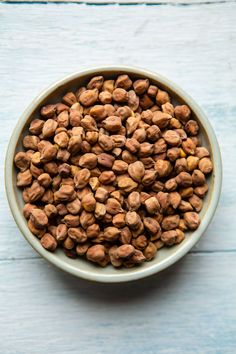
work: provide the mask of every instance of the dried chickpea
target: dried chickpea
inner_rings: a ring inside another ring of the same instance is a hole
[[[117,102],[127,102],[128,100],[128,92],[122,88],[118,88],[114,89],[114,90],[112,94],[113,100]]]
[[[99,178],[98,178],[100,183],[105,185],[113,183],[116,179],[116,177],[113,171],[105,171],[100,174]]]
[[[206,181],[205,176],[202,171],[201,171],[197,169],[195,169],[192,174],[192,181],[194,186],[200,186],[204,185]]]
[[[106,227],[104,230],[104,238],[106,241],[110,241],[111,242],[117,239],[120,235],[120,230],[118,228],[111,226],[110,227]]]
[[[84,257],[102,267],[110,264],[115,267],[131,267],[153,259],[160,248],[177,244],[183,241],[187,230],[195,230],[200,224],[199,212],[201,211],[208,188],[205,177],[214,170],[209,151],[202,145],[198,135],[200,128],[197,121],[191,115],[190,107],[184,104],[179,105],[169,94],[144,77],[134,79],[123,73],[108,79],[99,73],[74,92],[68,90],[57,104],[47,104],[41,108],[39,118],[34,116],[22,139],[23,151],[18,151],[13,161],[17,169],[16,180],[17,186],[22,188],[22,196],[25,203],[23,214],[27,220],[29,229],[39,239],[43,247],[53,252],[58,247],[62,248],[67,256],[73,258]]]
[[[182,147],[185,153],[190,155],[194,155],[196,147],[197,146],[193,143],[192,139],[188,138],[184,141],[183,140]]]
[[[86,229],[90,226],[94,224],[95,222],[95,218],[93,214],[85,211],[84,209],[81,213],[80,218],[80,223],[83,228]]]
[[[143,219],[143,221],[145,229],[153,235],[158,233],[160,230],[161,229],[160,226],[159,222],[154,218],[148,217],[147,217]]]
[[[152,260],[155,256],[157,251],[155,244],[151,242],[149,242],[149,243],[146,248],[145,248],[143,253],[147,261],[148,261]]]
[[[32,181],[32,175],[30,170],[28,169],[22,172],[19,172],[17,175],[17,186],[20,187],[25,187],[31,185]]]
[[[160,129],[162,129],[166,128],[169,124],[172,117],[172,116],[166,113],[160,111],[157,111],[153,112],[153,118],[152,120],[153,124],[157,125]]]
[[[157,86],[153,85],[150,85],[148,88],[147,92],[149,96],[153,97],[155,98],[157,94],[158,89]]]
[[[86,107],[93,105],[97,100],[98,98],[98,91],[95,87],[95,89],[87,90],[83,91],[79,97],[79,100],[82,105]]]
[[[158,154],[166,152],[167,149],[167,145],[164,139],[162,138],[161,138],[157,140],[154,145],[154,151],[153,151],[155,155]]]
[[[178,227],[180,219],[179,215],[172,215],[168,216],[164,217],[164,218],[161,224],[162,229],[169,231],[168,230],[176,229]]]
[[[199,161],[199,158],[195,156],[188,156],[187,159],[187,167],[189,172],[190,170],[190,172],[196,169],[197,169]]]
[[[175,170],[177,174],[181,173],[182,172],[186,172],[188,170],[187,161],[185,158],[180,158],[176,160],[175,165]]]
[[[196,212],[200,212],[202,208],[203,204],[202,199],[200,199],[197,195],[193,194],[189,199],[189,201],[192,206],[196,211]]]
[[[79,244],[76,246],[76,251],[77,255],[81,256],[85,255],[87,251],[90,246],[90,243],[89,242],[85,242],[87,243]]]
[[[107,213],[112,214],[110,215],[115,215],[119,213],[123,212],[123,211],[122,207],[120,203],[117,199],[113,198],[108,198],[106,202],[106,209]]]
[[[32,135],[28,135],[23,138],[23,144],[24,148],[29,149],[33,149],[31,150],[37,151],[38,149],[38,145],[40,141],[39,137]]]
[[[170,145],[173,146],[178,146],[181,140],[179,135],[176,131],[172,130],[167,130],[163,135],[164,140]]]
[[[209,174],[212,171],[213,167],[211,160],[207,157],[205,157],[201,159],[200,160],[198,165],[201,172],[205,174]]]
[[[129,92],[128,90],[128,105],[133,112],[135,112],[139,107],[139,102],[140,104],[139,98],[136,94],[134,90],[130,90]]]
[[[123,191],[128,193],[131,192],[137,188],[138,184],[132,179],[128,177],[122,175],[117,178],[118,186]]]
[[[165,245],[170,246],[176,243],[176,242],[178,235],[177,231],[175,230],[169,230],[171,231],[166,231],[162,233],[161,237],[161,241],[164,242]]]
[[[123,161],[129,164],[131,164],[136,161],[137,161],[138,158],[133,154],[131,152],[127,150],[123,150],[121,157],[122,157]]]
[[[128,136],[135,132],[135,130],[136,130],[138,126],[140,121],[140,117],[138,116],[133,116],[129,117],[126,121],[126,131]]]
[[[156,125],[151,125],[146,131],[146,135],[147,139],[153,143],[157,141],[160,138],[161,134],[160,128]]]
[[[57,214],[57,208],[52,204],[47,204],[46,206],[45,204],[44,211],[45,213],[48,218],[52,218],[56,216]]]
[[[29,168],[30,164],[30,157],[24,152],[20,152],[15,155],[14,162],[17,168],[20,169],[21,172],[23,172]]]
[[[127,198],[128,209],[131,211],[135,211],[139,209],[141,205],[141,202],[140,193],[136,192],[138,191],[134,191],[130,193]]]
[[[125,244],[127,245],[123,245],[119,247],[118,247],[116,251],[118,258],[125,259],[129,258],[130,257],[134,254],[135,250],[135,248],[131,245],[129,245]]]
[[[33,223],[36,228],[41,229],[45,228],[45,227],[48,223],[48,218],[46,214],[43,210],[34,208],[31,212],[30,217],[31,222]]]
[[[208,190],[208,186],[206,183],[202,185],[194,188],[194,193],[201,198],[205,198],[204,197],[206,194]]]
[[[159,177],[162,178],[168,176],[170,173],[172,168],[170,162],[167,160],[157,160],[155,164],[155,170],[156,170]]]
[[[69,125],[69,123],[73,123],[74,126],[75,117],[76,115],[76,119],[78,116],[78,124],[80,121],[80,117],[79,113],[71,112],[70,115],[70,117],[68,111],[65,110],[60,113],[57,118],[58,127],[62,127],[67,128]]]
[[[81,201],[81,204],[84,209],[85,210],[89,212],[91,212],[95,211],[96,204],[96,200],[93,195],[94,194],[88,194],[84,196],[83,197]]]
[[[126,225],[130,228],[134,230],[139,228],[141,221],[140,216],[134,211],[128,211],[126,214],[125,219]]]
[[[134,249],[143,250],[145,247],[146,249],[147,243],[148,245],[148,240],[146,236],[145,235],[141,235],[139,236],[135,239],[132,240],[132,245],[136,248]]]
[[[170,102],[166,102],[164,105],[163,103],[161,107],[163,112],[168,114],[172,116],[173,118],[174,116],[174,107]]]
[[[137,182],[141,182],[142,179],[145,173],[145,169],[143,163],[139,161],[132,163],[128,166],[128,172],[130,176],[133,180]]]
[[[192,184],[192,177],[189,173],[185,172],[180,172],[176,177],[175,179],[178,185],[182,187],[190,187]]]
[[[200,222],[200,220],[198,214],[195,212],[186,212],[184,215],[184,220],[186,224],[186,225],[189,229],[194,230],[199,226]]]
[[[42,131],[43,138],[48,138],[53,136],[55,132],[58,125],[58,124],[55,120],[51,119],[50,119],[46,120],[46,121],[43,126]]]
[[[51,234],[47,233],[45,233],[42,237],[40,241],[41,245],[46,249],[49,251],[54,251],[57,247],[57,243],[55,239]]]
[[[182,199],[178,207],[178,208],[182,213],[190,211],[194,210],[193,209],[192,205],[188,202],[183,200]]]
[[[156,197],[148,197],[150,198],[146,199],[144,203],[146,208],[150,215],[151,214],[155,214],[159,213],[160,209],[160,205]]]
[[[56,239],[58,242],[63,241],[66,239],[68,230],[67,226],[64,224],[60,224],[57,226],[56,233]]]
[[[31,214],[31,212],[33,209],[37,209],[37,206],[29,203],[26,203],[24,206],[23,210],[23,214],[26,219],[29,219]]]
[[[136,93],[136,94],[141,95],[143,95],[147,90],[149,86],[149,80],[147,79],[140,79],[135,81],[134,80],[133,86]]]
[[[44,121],[39,119],[34,119],[30,124],[29,130],[31,134],[36,135],[40,135],[42,131],[42,129],[44,125]]]
[[[190,119],[191,112],[188,106],[187,105],[183,105],[181,106],[176,106],[174,110],[175,116],[175,117],[181,121],[186,122]]]
[[[196,136],[198,134],[199,128],[198,123],[194,120],[189,120],[185,125],[185,130],[188,134],[188,135],[192,136]]]
[[[115,83],[115,87],[118,88],[122,88],[126,90],[127,90],[132,86],[132,82],[128,75],[124,74],[123,75],[119,75],[116,80]]]
[[[104,83],[104,77],[102,76],[96,76],[92,78],[91,78],[87,85],[87,88],[91,90],[94,89],[99,89],[97,90],[101,89]]]
[[[204,147],[196,147],[195,154],[199,159],[201,159],[205,157],[209,157],[209,155],[210,155],[208,150]]]

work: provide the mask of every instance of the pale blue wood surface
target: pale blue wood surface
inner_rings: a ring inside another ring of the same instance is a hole
[[[220,4],[174,5],[147,6],[143,5],[121,6],[95,6],[68,4],[0,4],[0,202],[0,354],[80,353],[84,354],[131,353],[182,353],[236,353],[236,347],[236,204],[235,200],[236,190],[236,106],[235,102],[236,92],[236,2],[229,2]],[[73,278],[51,267],[36,254],[24,240],[11,217],[4,194],[3,165],[7,142],[19,116],[30,101],[44,88],[62,76],[92,65],[117,64],[137,65],[155,71],[172,79],[186,90],[203,107],[216,131],[221,148],[224,168],[224,181],[221,201],[213,221],[202,239],[189,255],[176,265],[160,275],[138,282],[122,285],[97,285]]]

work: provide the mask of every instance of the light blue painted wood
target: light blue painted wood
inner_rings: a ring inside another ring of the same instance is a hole
[[[183,5],[198,5],[211,4],[220,3],[223,1],[221,0],[206,0],[208,1],[200,0],[190,0],[192,1],[186,0],[83,0],[46,0],[42,1],[44,2],[53,3],[55,2],[60,3],[60,2],[64,3],[66,2],[71,3],[75,3],[93,5],[115,4],[136,5],[142,4],[155,5],[174,5],[174,6],[178,5],[182,6]],[[2,2],[17,3],[26,3],[24,2],[38,3],[41,1],[39,0],[2,0]],[[233,2],[233,0],[224,0],[224,2]]]
[[[186,353],[234,353],[236,324],[235,299],[236,241],[235,237],[236,223],[235,181],[236,91],[236,46],[235,3],[182,6],[91,6],[67,4],[50,4],[18,5],[0,4],[0,95],[1,99],[0,120],[0,331],[0,353],[9,354],[58,352],[87,354],[96,353]],[[162,73],[183,87],[203,107],[216,131],[221,147],[224,169],[224,181],[221,201],[213,221],[202,239],[189,256],[166,272],[156,277],[135,283],[122,285],[105,285],[93,284],[73,278],[56,270],[40,259],[25,241],[17,229],[8,209],[4,192],[3,173],[3,161],[8,140],[19,116],[27,105],[43,88],[65,75],[92,65],[117,64],[115,63],[139,66]]]
[[[1,353],[7,354],[20,353],[40,354],[44,353],[99,354],[141,353],[150,354],[209,354],[234,354],[236,343],[235,333],[236,327],[236,299],[235,295],[236,279],[228,270],[236,267],[236,254],[229,254],[226,259],[222,253],[218,255],[189,255],[167,271],[151,278],[132,283],[122,284],[97,284],[77,279],[51,267],[42,260],[27,260],[0,263],[0,268],[1,290],[0,315]]]
[[[234,181],[236,167],[234,155],[235,145],[236,122],[234,118],[236,110],[235,100],[236,82],[232,80],[236,72],[236,67],[233,53],[236,53],[235,28],[236,4],[224,4],[181,7],[165,6],[150,7],[140,6],[103,7],[79,5],[14,5],[0,4],[0,30],[1,36],[0,47],[0,88],[2,105],[0,115],[0,152],[1,174],[0,193],[4,193],[2,170],[6,146],[12,130],[25,107],[43,88],[65,75],[88,66],[119,63],[141,66],[161,73],[171,78],[191,94],[205,110],[216,131],[220,143],[224,165],[224,182],[221,203],[213,221],[201,242],[197,245],[196,250],[227,250],[236,249],[234,231],[236,227],[236,218],[232,216],[236,208],[235,198],[236,188]],[[3,244],[0,250],[0,258],[29,257],[36,255],[21,237],[10,214],[4,197],[0,205],[0,222]],[[51,23],[47,18],[54,18]]]

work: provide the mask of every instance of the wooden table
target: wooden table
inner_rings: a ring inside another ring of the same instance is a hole
[[[212,353],[223,354],[236,352],[236,173],[236,18],[236,1],[161,1],[142,4],[137,1],[121,1],[115,4],[95,0],[81,3],[12,2],[0,3],[0,159],[1,163],[0,204],[0,354],[80,353],[85,354],[99,354]],[[197,246],[180,262],[159,275],[140,281],[127,284],[95,284],[69,276],[51,266],[39,257],[26,242],[18,230],[9,211],[4,191],[3,168],[6,147],[11,133],[21,113],[31,100],[45,87],[67,74],[94,65],[107,64],[135,65],[156,71],[172,79],[193,96],[206,112],[216,132],[221,147],[224,169],[224,180],[221,200],[213,221]]]

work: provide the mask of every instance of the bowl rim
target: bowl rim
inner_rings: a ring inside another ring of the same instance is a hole
[[[35,250],[39,254],[49,262],[61,269],[73,275],[89,280],[99,282],[112,283],[125,282],[140,279],[152,275],[161,271],[172,265],[185,255],[198,242],[212,219],[218,204],[220,196],[222,184],[222,163],[220,151],[217,139],[214,131],[208,119],[205,114],[195,101],[184,90],[167,78],[157,73],[144,69],[133,66],[117,65],[108,65],[104,66],[95,66],[88,69],[75,72],[57,81],[44,90],[29,104],[20,117],[13,131],[9,141],[5,159],[5,188],[8,201],[12,215],[17,225],[24,237]],[[94,75],[106,71],[122,72],[140,75],[157,81],[162,85],[167,87],[183,99],[191,108],[204,126],[211,146],[214,157],[214,187],[210,202],[210,208],[208,208],[200,225],[200,231],[196,234],[193,233],[188,241],[174,253],[159,263],[155,263],[145,268],[137,267],[135,272],[123,272],[119,271],[115,276],[109,274],[103,273],[101,267],[101,273],[94,273],[89,270],[82,270],[74,267],[68,263],[44,249],[35,237],[31,233],[25,224],[24,218],[19,209],[15,195],[12,181],[13,169],[13,162],[15,150],[21,132],[28,118],[39,104],[51,94],[59,87],[82,76],[89,75]]]

